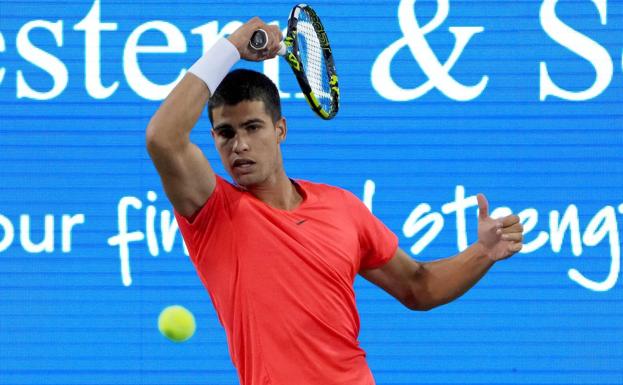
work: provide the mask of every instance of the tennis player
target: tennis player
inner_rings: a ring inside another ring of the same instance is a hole
[[[148,150],[160,175],[196,270],[207,290],[226,333],[230,354],[242,385],[373,385],[374,379],[358,342],[359,320],[353,288],[354,277],[359,274],[383,289],[411,310],[427,310],[452,301],[467,291],[498,261],[509,257],[521,249],[523,228],[515,214],[498,220],[489,218],[486,197],[479,195],[478,241],[456,256],[427,263],[417,262],[399,248],[397,237],[352,194],[337,187],[288,178],[282,162],[281,143],[286,140],[287,124],[282,115],[277,87],[263,74],[246,70],[228,71],[240,59],[259,61],[275,57],[282,37],[279,29],[254,17],[227,38],[220,40],[194,64],[152,117],[146,132]],[[212,136],[224,167],[235,183],[231,184],[215,174],[199,147],[191,142],[189,136],[206,104],[212,125]],[[254,51],[247,46],[252,33],[260,27],[268,32],[270,44],[262,52]]]

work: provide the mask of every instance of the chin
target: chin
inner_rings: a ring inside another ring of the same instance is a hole
[[[250,174],[245,174],[241,175],[237,175],[239,176],[232,175],[232,178],[236,183],[238,185],[246,188],[251,187],[259,183],[260,182],[260,178],[256,175]]]

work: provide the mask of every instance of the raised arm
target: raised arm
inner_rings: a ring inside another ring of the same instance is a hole
[[[163,102],[150,121],[146,131],[147,149],[160,176],[166,193],[174,208],[182,215],[190,217],[201,207],[214,191],[216,183],[215,175],[207,159],[199,147],[190,141],[190,133],[197,122],[211,94],[211,88],[215,89],[234,63],[240,58],[255,61],[265,60],[274,57],[278,50],[281,34],[277,26],[268,26],[258,18],[252,18],[226,39],[218,41],[188,72]],[[260,28],[268,31],[270,44],[266,50],[259,52],[251,50],[247,45],[252,33]]]
[[[523,228],[517,216],[511,215],[501,219],[494,220],[488,216],[488,204],[485,197],[479,193],[478,200],[479,204],[478,241],[456,256],[426,263],[422,263],[414,260],[399,248],[391,260],[379,268],[362,271],[361,275],[386,291],[412,310],[428,310],[452,301],[463,294],[479,281],[495,262],[510,257],[521,249],[523,238]]]
[[[180,214],[189,217],[207,200],[214,190],[216,182],[215,175],[207,159],[199,147],[190,141],[190,132],[195,125],[210,95],[209,89],[204,82],[191,73],[187,73],[165,100],[152,118],[147,128],[146,136],[147,148],[153,162],[161,178],[164,189],[173,206]]]

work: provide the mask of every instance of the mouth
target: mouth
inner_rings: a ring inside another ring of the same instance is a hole
[[[249,159],[240,158],[235,160],[232,164],[232,168],[239,171],[247,171],[251,169],[255,164],[255,162]]]

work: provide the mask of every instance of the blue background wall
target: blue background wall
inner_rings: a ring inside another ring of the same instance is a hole
[[[333,46],[342,92],[341,112],[330,123],[316,119],[302,99],[290,96],[282,100],[290,131],[284,150],[286,167],[290,176],[342,186],[362,197],[366,181],[374,184],[373,210],[400,238],[401,248],[408,250],[428,232],[431,241],[413,257],[425,261],[458,253],[462,233],[469,243],[475,241],[476,209],[472,202],[465,213],[466,232],[460,231],[461,216],[446,207],[463,188],[467,198],[484,191],[493,208],[505,206],[519,213],[536,215],[537,222],[525,238],[531,249],[493,267],[478,285],[459,300],[429,312],[409,312],[381,290],[360,279],[355,283],[362,324],[361,340],[378,384],[623,384],[623,291],[619,272],[623,201],[621,186],[623,179],[623,2],[604,1],[606,17],[602,24],[596,4],[587,0],[561,0],[555,8],[560,21],[593,41],[588,46],[575,36],[572,46],[589,56],[585,59],[548,35],[545,29],[555,21],[539,17],[549,1],[451,1],[448,17],[425,37],[437,58],[444,64],[456,44],[449,27],[473,26],[485,29],[471,38],[449,75],[468,87],[489,76],[484,90],[468,100],[457,101],[435,88],[412,100],[394,101],[373,85],[372,68],[380,53],[401,37],[397,1],[317,1],[312,3],[324,22]],[[138,54],[141,72],[153,83],[169,84],[203,52],[202,39],[190,30],[216,20],[220,31],[226,24],[259,15],[284,27],[292,3],[253,1],[241,3],[222,1],[0,1],[0,128],[0,385],[76,384],[234,384],[238,381],[227,351],[224,333],[178,236],[165,248],[159,221],[171,210],[144,147],[144,128],[160,103],[131,85],[137,83],[122,65],[129,35],[147,21],[164,20],[179,29],[187,45],[183,53]],[[18,70],[31,88],[45,93],[53,88],[54,79],[24,54],[25,42],[18,43],[18,32],[31,20],[61,21],[62,45],[46,29],[36,28],[27,35],[30,42],[62,61],[68,72],[68,85],[47,101],[18,96]],[[98,7],[102,23],[117,23],[117,30],[101,32],[101,81],[106,88],[118,81],[116,90],[98,100],[85,86],[85,33],[73,27]],[[172,344],[157,332],[157,316],[164,307],[179,302],[197,316],[198,333],[185,344]],[[143,206],[127,208],[127,229],[145,234],[155,213],[156,245],[150,250],[146,239],[129,243],[129,274],[122,280],[120,247],[108,243],[119,231],[118,204],[134,197]],[[392,60],[391,77],[402,89],[412,89],[430,80],[407,47],[401,48]],[[589,89],[596,80],[595,64],[603,67],[601,90],[586,100],[576,101],[554,96],[540,99],[540,62],[546,62],[553,83],[573,93]],[[224,174],[210,137],[207,117],[202,118],[192,134],[219,173]],[[414,234],[407,218],[420,205],[441,226],[436,234],[430,223]],[[421,27],[438,13],[437,1],[419,0],[413,10]],[[38,243],[44,239],[44,218],[48,214],[48,251],[36,252],[23,246],[22,233]],[[282,92],[296,93],[296,85],[284,61],[277,72]],[[83,217],[62,246],[62,215]],[[163,34],[151,29],[140,37],[140,45],[166,45]],[[572,225],[556,241],[557,215],[567,214]],[[572,268],[593,282],[608,281],[596,286],[576,282]],[[240,63],[244,67],[262,70],[261,64]]]

